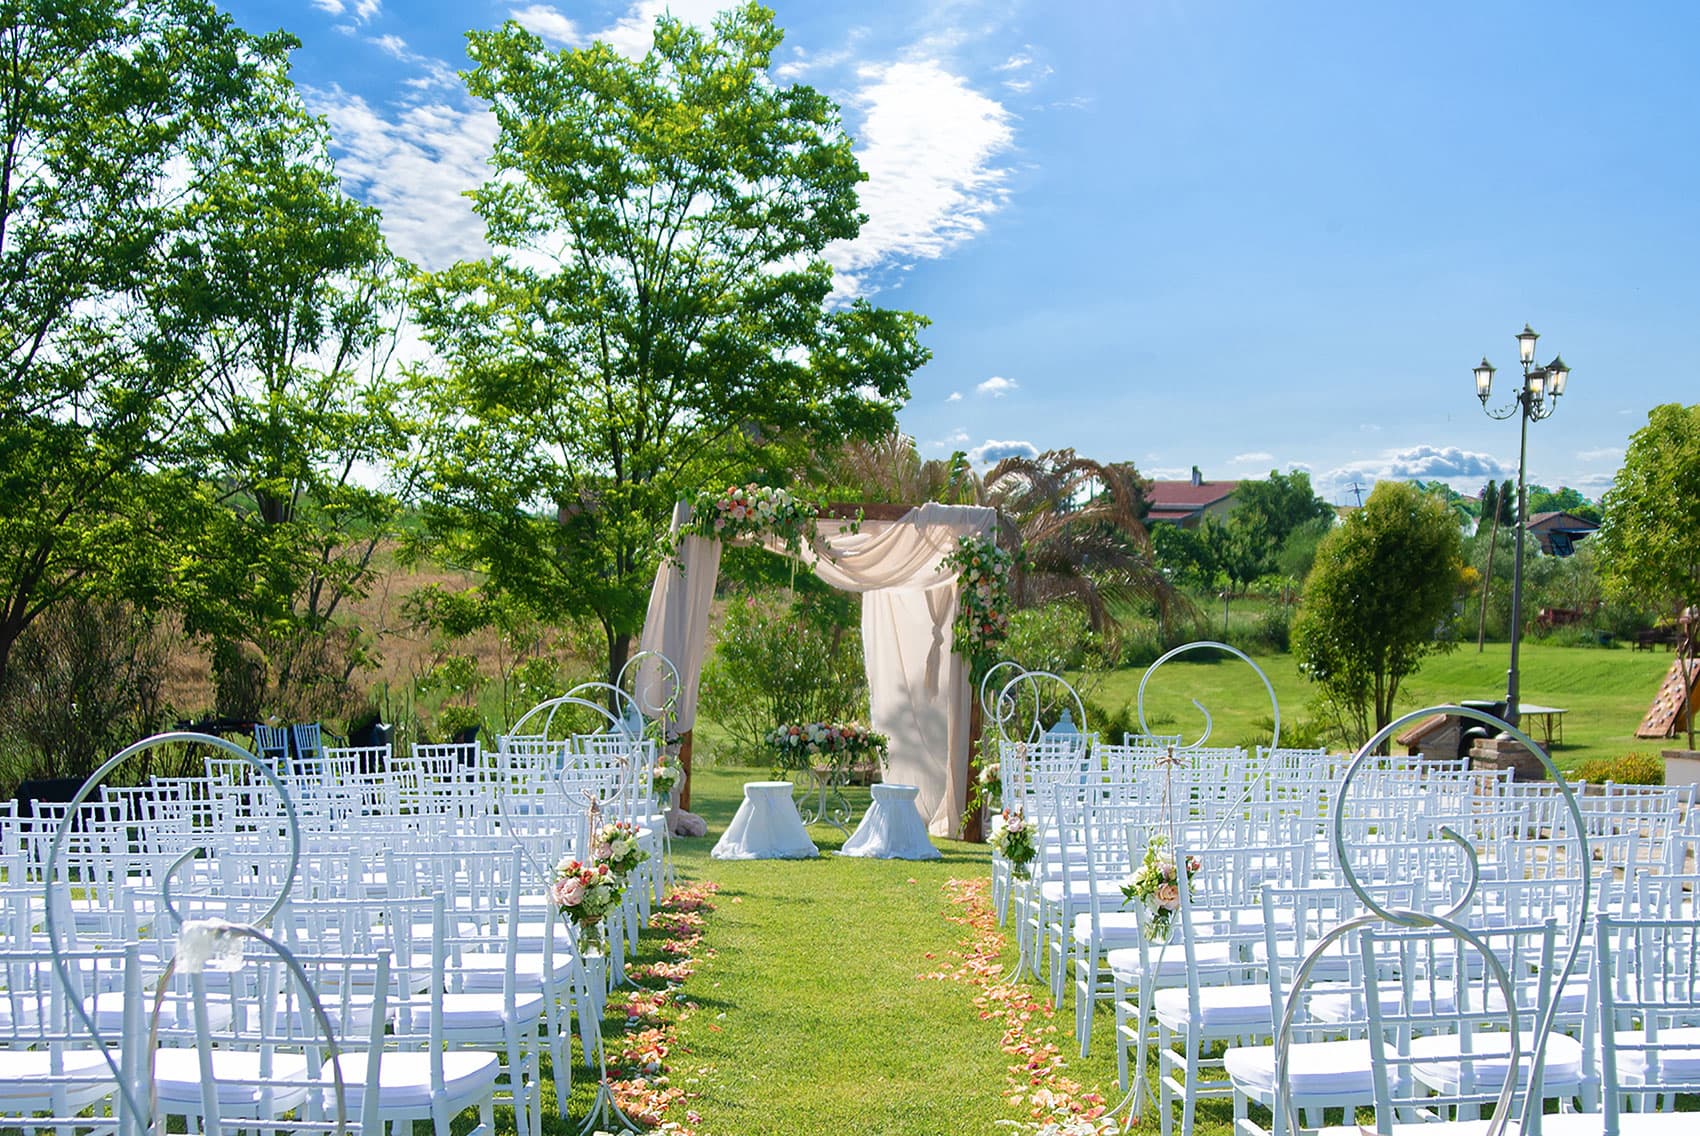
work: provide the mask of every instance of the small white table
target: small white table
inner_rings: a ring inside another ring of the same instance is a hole
[[[918,786],[892,783],[880,783],[872,786],[872,804],[857,829],[840,851],[840,855],[870,858],[888,858],[914,860],[940,859],[943,855],[931,842],[916,803]]]
[[[792,787],[789,781],[763,781],[744,783],[744,799],[730,825],[711,851],[711,858],[726,860],[746,860],[772,858],[789,859],[811,858],[818,855],[818,850],[809,838],[792,798]]]

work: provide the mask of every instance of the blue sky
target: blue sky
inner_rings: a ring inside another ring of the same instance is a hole
[[[811,83],[837,100],[866,169],[863,236],[830,252],[845,292],[927,314],[933,361],[916,375],[901,423],[930,457],[961,448],[981,459],[1066,445],[1100,460],[1133,460],[1147,476],[1241,477],[1300,467],[1337,503],[1381,477],[1441,477],[1468,491],[1516,472],[1516,423],[1489,421],[1474,398],[1470,369],[1484,353],[1500,368],[1498,404],[1516,368],[1515,334],[1527,320],[1541,333],[1540,360],[1562,352],[1574,375],[1555,416],[1530,427],[1530,481],[1600,493],[1610,484],[1629,436],[1658,402],[1695,401],[1692,328],[1700,247],[1700,6],[1682,4],[1285,2],[961,0],[778,1],[778,80]],[[602,37],[640,54],[657,11],[706,24],[716,1],[226,0],[239,23],[255,31],[286,27],[303,41],[294,70],[310,106],[329,119],[345,184],[380,208],[396,251],[435,267],[482,252],[482,233],[459,193],[481,179],[494,127],[460,85],[465,30],[514,18],[563,47]]]

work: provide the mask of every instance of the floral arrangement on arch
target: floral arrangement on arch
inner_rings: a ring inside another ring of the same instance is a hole
[[[799,498],[784,489],[751,483],[743,486],[730,486],[720,492],[702,492],[691,502],[692,516],[680,533],[724,541],[772,535],[779,538],[792,554],[799,552],[805,538],[812,538],[816,532],[817,505]]]
[[[1000,646],[1008,636],[1013,605],[1009,587],[1015,559],[989,536],[964,535],[959,537],[956,548],[944,558],[941,567],[956,569],[959,584],[958,603],[953,636],[953,649],[970,662],[971,669],[978,671],[995,662]]]
[[[1029,866],[1036,855],[1035,826],[1027,820],[1019,808],[1005,808],[994,818],[990,842],[995,851],[1009,861],[1012,877],[1019,879],[1029,879],[1031,870]]]
[[[1142,862],[1121,888],[1126,902],[1141,902],[1146,908],[1146,937],[1152,941],[1166,941],[1170,938],[1173,913],[1179,909],[1181,896],[1181,874],[1167,837],[1157,836],[1149,840]],[[1201,868],[1199,858],[1188,855],[1185,867],[1185,885],[1190,896],[1191,879]]]
[[[766,744],[775,754],[780,769],[800,769],[823,765],[838,769],[847,768],[866,758],[874,758],[884,763],[889,745],[887,737],[857,723],[812,723],[780,725],[766,736]]]
[[[548,894],[551,902],[581,928],[594,936],[598,926],[607,915],[619,907],[624,889],[623,884],[606,863],[585,863],[571,856],[562,858],[554,867]]]
[[[593,833],[591,843],[592,862],[598,865],[606,865],[612,875],[623,885],[627,876],[648,858],[648,853],[641,845],[637,827],[628,821],[612,821],[601,826]]]

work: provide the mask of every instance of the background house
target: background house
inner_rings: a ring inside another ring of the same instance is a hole
[[[1232,510],[1239,481],[1205,481],[1198,467],[1193,466],[1189,480],[1153,480],[1148,495],[1149,509],[1145,519],[1148,525],[1159,522],[1175,524],[1186,529],[1197,528],[1205,516],[1213,516],[1223,521]]]
[[[1596,531],[1599,527],[1596,522],[1561,511],[1531,513],[1528,520],[1528,532],[1538,539],[1541,551],[1546,555],[1569,556],[1574,550],[1575,544]]]

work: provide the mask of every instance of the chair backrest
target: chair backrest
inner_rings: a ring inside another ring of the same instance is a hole
[[[1641,1093],[1700,1094],[1700,979],[1700,924],[1691,919],[1634,919],[1602,913],[1595,918],[1595,992],[1599,1009],[1599,1044],[1606,1133],[1616,1133],[1624,1095]]]
[[[1359,937],[1378,1134],[1390,1136],[1400,1110],[1412,1109],[1469,1111],[1506,1102],[1527,1133],[1536,1130],[1544,1091],[1532,1058],[1535,1024],[1544,1021],[1553,996],[1552,981],[1557,925],[1551,920],[1538,924],[1475,930],[1472,944],[1445,927],[1364,929]],[[1518,1076],[1495,1076],[1493,1067],[1504,1068],[1513,1045],[1519,1049]],[[1500,978],[1510,987],[1509,1008]]]

